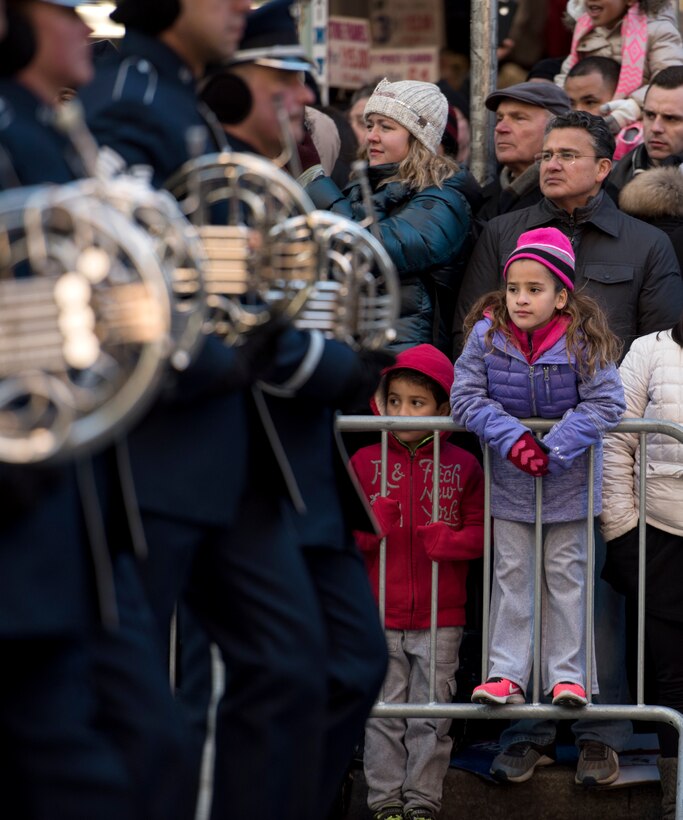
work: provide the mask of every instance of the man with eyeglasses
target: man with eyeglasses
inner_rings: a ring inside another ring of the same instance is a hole
[[[542,226],[557,227],[569,236],[576,253],[576,283],[599,302],[605,311],[612,329],[623,341],[625,353],[634,338],[674,325],[683,307],[683,280],[670,242],[663,232],[620,212],[602,189],[612,167],[614,140],[602,118],[582,111],[571,111],[551,119],[547,129],[540,158],[540,187],[544,198],[535,205],[496,217],[488,223],[475,247],[462,283],[455,319],[455,354],[459,353],[462,342],[462,319],[478,297],[500,286],[504,263],[522,232]]]
[[[675,167],[683,163],[683,66],[671,66],[662,70],[654,77],[647,90],[643,105],[642,115],[643,123],[643,143],[625,155],[615,166],[607,182],[606,189],[610,196],[616,201],[622,188],[636,175],[656,167]]]
[[[602,189],[613,163],[614,138],[602,118],[582,111],[574,111],[555,117],[548,125],[540,157],[540,187],[544,197],[538,204],[490,220],[474,250],[462,284],[456,314],[456,357],[462,342],[462,320],[474,302],[485,293],[499,288],[503,281],[503,266],[521,233],[540,227],[556,227],[569,237],[576,254],[576,287],[599,301],[612,328],[624,343],[624,354],[635,337],[670,327],[676,322],[683,308],[683,280],[669,239],[663,232],[620,211]],[[528,781],[537,767],[554,762],[555,722],[530,719],[514,723],[501,736],[502,751],[493,761],[491,772],[496,779],[514,783]],[[622,750],[631,733],[630,721],[578,720],[572,726],[580,751],[575,780],[578,785],[593,786],[613,783],[619,775],[618,752]],[[623,642],[623,618],[600,579],[596,579],[595,633],[597,670],[603,703],[619,703],[623,698],[623,658],[618,658],[618,648]],[[596,550],[605,546],[596,541]]]
[[[495,112],[494,146],[499,169],[498,176],[483,189],[484,202],[477,214],[477,218],[482,224],[495,216],[529,206],[543,198],[539,186],[539,170],[535,158],[542,148],[545,129],[552,116],[565,113],[570,109],[570,101],[564,90],[551,83],[524,82],[491,93],[486,99],[485,104],[488,109]]]

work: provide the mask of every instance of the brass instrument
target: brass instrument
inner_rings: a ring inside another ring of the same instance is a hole
[[[203,282],[206,261],[203,244],[197,232],[182,214],[177,203],[168,191],[153,189],[145,177],[127,174],[115,174],[105,179],[89,178],[76,183],[86,195],[106,201],[145,233],[152,244],[171,293],[171,329],[172,349],[169,356],[171,365],[178,371],[186,369],[194,358],[204,338],[203,329],[208,314]]]
[[[327,211],[315,211],[307,217],[312,226],[321,262],[318,278],[295,322],[301,329],[319,329],[330,337],[349,344],[354,348],[376,349],[384,346],[395,338],[394,326],[399,314],[400,298],[399,283],[394,264],[379,241],[362,226],[348,219]]]
[[[145,232],[152,242],[171,291],[172,324],[171,329],[173,348],[169,357],[171,365],[177,370],[185,370],[194,358],[203,340],[203,328],[206,317],[206,300],[203,292],[202,273],[205,262],[203,246],[196,232],[184,217],[173,197],[166,191],[160,191],[152,187],[149,176],[141,169],[129,174],[121,156],[107,147],[100,149],[86,125],[83,109],[79,101],[75,99],[57,109],[57,124],[68,137],[82,161],[88,175],[76,183],[86,196],[107,202]]]
[[[204,284],[209,312],[207,331],[219,334],[228,344],[239,344],[242,336],[275,315],[295,316],[303,306],[318,277],[320,266],[319,251],[308,217],[315,207],[303,190],[291,177],[267,160],[248,154],[223,152],[204,156],[188,161],[169,182],[167,187],[179,202],[182,210],[196,228],[202,240],[207,260],[204,272]]]
[[[116,209],[76,184],[19,188],[0,194],[0,461],[23,464],[59,459],[100,446],[141,414],[155,395],[171,348],[171,308],[165,273],[148,237]]]

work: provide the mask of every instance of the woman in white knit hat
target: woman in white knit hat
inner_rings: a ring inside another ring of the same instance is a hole
[[[395,348],[401,349],[421,343],[432,343],[451,356],[452,312],[471,241],[471,209],[477,206],[480,195],[479,186],[468,171],[460,168],[451,158],[438,154],[448,115],[448,102],[435,84],[415,81],[391,82],[384,78],[375,88],[365,107],[367,134],[366,152],[374,215],[378,221],[381,240],[396,266],[401,280],[402,301]],[[342,193],[330,179],[311,169],[300,179],[318,208],[330,210],[357,221],[364,221],[368,215],[359,181],[354,179]]]

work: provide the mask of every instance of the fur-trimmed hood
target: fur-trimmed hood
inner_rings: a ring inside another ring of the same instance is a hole
[[[683,173],[676,166],[654,168],[636,174],[630,182],[624,186],[619,195],[619,206],[622,211],[636,217],[647,221],[669,217],[683,218]]]

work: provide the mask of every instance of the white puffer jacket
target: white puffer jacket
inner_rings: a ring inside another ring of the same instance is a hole
[[[635,340],[620,367],[627,407],[624,418],[647,418],[683,423],[683,349],[672,339],[670,330],[644,336]],[[627,532],[638,524],[639,471],[640,467],[638,435],[633,434],[608,434],[604,441],[603,486],[603,509],[600,518],[604,538],[609,541]],[[647,483],[646,522],[667,532],[683,536],[683,444],[668,436],[650,433],[647,437]]]

